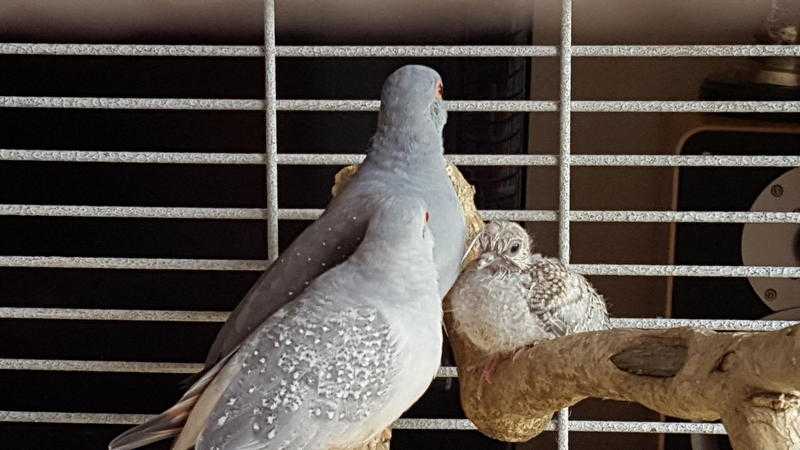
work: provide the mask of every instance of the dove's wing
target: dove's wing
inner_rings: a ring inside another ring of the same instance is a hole
[[[573,320],[572,325],[568,334],[580,332],[595,331],[609,329],[610,325],[606,304],[602,295],[598,293],[583,275],[569,271],[567,281],[567,290],[568,296],[567,305],[563,313],[567,317]]]
[[[318,276],[348,258],[357,247],[364,234],[371,210],[365,213],[365,208],[368,198],[361,198],[344,200],[344,193],[332,201],[325,213],[302,233],[260,277],[231,315],[218,334],[207,356],[206,367],[210,368],[220,359],[234,351],[255,328],[281,307],[296,298]]]
[[[582,275],[570,272],[562,263],[555,259],[538,257],[533,259],[533,263],[530,272],[532,278],[531,289],[529,295],[529,305],[533,313],[541,320],[548,332],[557,337],[584,331],[590,331],[608,328],[608,316],[605,303],[602,297]]]
[[[363,422],[385,402],[391,379],[397,370],[397,343],[387,319],[375,308],[351,300],[340,277],[334,269],[312,285],[300,299],[285,306],[250,336],[227,364],[238,365],[238,373],[231,381],[207,421],[196,448],[200,450],[219,449],[265,449],[290,448],[298,450],[322,449],[335,438],[352,435],[366,440],[370,435],[359,436],[359,430],[370,430]],[[322,292],[338,292],[333,298]]]

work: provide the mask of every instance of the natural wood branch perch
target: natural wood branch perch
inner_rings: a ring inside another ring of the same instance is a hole
[[[666,330],[634,330],[624,329],[578,334],[539,343],[524,350],[514,360],[507,358],[500,363],[489,385],[482,380],[480,374],[487,357],[453,326],[452,316],[448,314],[445,319],[459,369],[461,401],[466,414],[485,435],[505,441],[526,441],[543,431],[556,411],[590,397],[636,402],[664,414],[691,420],[706,421],[721,419],[736,450],[767,450],[800,449],[800,326],[765,333],[725,333],[685,328]]]

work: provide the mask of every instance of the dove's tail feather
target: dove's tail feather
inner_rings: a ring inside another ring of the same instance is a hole
[[[179,435],[193,408],[208,385],[215,377],[228,358],[226,357],[205,373],[195,382],[177,403],[156,417],[123,433],[110,442],[108,450],[127,450],[139,448],[155,442]]]
[[[184,399],[156,417],[129,430],[115,438],[109,445],[109,450],[126,450],[135,449],[165,439],[175,436],[179,434],[187,418],[190,411],[197,399],[197,395],[195,397]]]

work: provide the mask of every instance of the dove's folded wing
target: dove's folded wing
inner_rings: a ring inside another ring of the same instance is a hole
[[[388,321],[375,308],[355,305],[345,299],[318,296],[312,286],[303,298],[284,307],[247,339],[228,364],[237,370],[207,420],[196,448],[200,450],[217,449],[270,449],[274,448],[315,449],[322,443],[338,444],[368,439],[373,431],[367,421],[385,401],[397,370],[397,345]]]
[[[531,285],[528,298],[528,304],[532,313],[538,317],[546,331],[555,337],[563,336],[570,333],[570,325],[569,318],[564,313],[570,301],[567,283],[568,272],[562,264],[557,260],[550,258],[536,258],[529,269],[531,277]]]
[[[549,331],[556,337],[582,332],[607,329],[609,325],[607,310],[603,298],[582,275],[572,272],[559,261],[553,258],[541,258],[536,260],[531,269],[533,279],[529,304],[533,313],[537,315]]]
[[[337,197],[322,216],[307,228],[301,234],[261,276],[234,311],[217,336],[207,356],[206,367],[211,367],[221,358],[235,350],[253,330],[283,306],[298,297],[315,278],[343,261],[351,255],[363,237],[369,217],[364,211],[363,205],[356,201],[347,202]]]

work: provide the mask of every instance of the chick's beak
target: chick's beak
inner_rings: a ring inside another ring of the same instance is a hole
[[[482,253],[478,259],[477,268],[479,270],[490,265],[494,262],[496,258],[495,254],[491,253]]]

